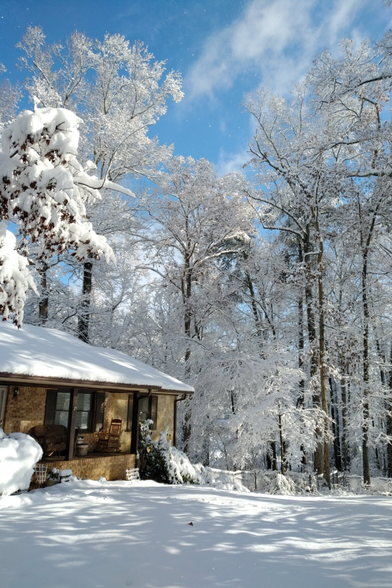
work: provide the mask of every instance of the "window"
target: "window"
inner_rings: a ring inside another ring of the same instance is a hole
[[[91,430],[92,404],[92,393],[80,393],[79,391],[77,401],[76,416],[75,427],[82,431],[87,432]]]
[[[55,410],[54,423],[55,424],[63,425],[67,427],[68,425],[68,421],[70,401],[70,392],[57,392],[57,398]]]
[[[138,406],[139,412],[139,421],[143,422],[150,418],[150,398],[152,397],[140,397]]]
[[[45,418],[45,424],[51,424],[69,426],[69,414],[71,394],[71,390],[47,390],[47,396]]]
[[[76,407],[76,415],[75,426],[81,432],[91,432],[101,430],[103,423],[103,414],[105,398],[105,394],[96,392],[78,392]],[[45,424],[55,424],[63,425],[68,428],[69,426],[71,399],[71,389],[61,389],[59,390],[47,390],[47,396],[45,418]]]
[[[157,430],[157,418],[158,400],[158,396],[154,395],[140,397],[138,406],[139,410],[139,421],[144,421],[150,419],[153,421],[152,430]]]
[[[150,419],[153,421],[152,430],[157,430],[157,420],[158,400],[158,396],[154,395],[141,395],[138,400],[139,422],[146,421],[144,420]],[[134,394],[129,394],[128,399],[127,424],[127,430],[130,431],[132,430],[132,420],[134,401]]]

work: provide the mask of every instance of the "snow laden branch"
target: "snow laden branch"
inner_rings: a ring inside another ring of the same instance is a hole
[[[99,189],[108,187],[132,194],[116,184],[92,177],[77,159],[79,137],[78,126],[82,120],[64,108],[38,108],[33,111],[26,110],[19,114],[14,121],[3,130],[0,148],[0,219],[15,223],[22,238],[23,253],[27,256],[29,243],[34,243],[38,259],[45,263],[54,255],[68,251],[78,260],[103,257],[108,261],[115,261],[113,253],[105,238],[96,233],[86,214],[86,204],[100,199]],[[0,251],[2,294],[0,309],[4,319],[11,313],[15,313],[14,321],[20,326],[23,318],[23,306],[27,287],[32,284],[26,261],[15,251],[15,238],[2,227]]]
[[[7,319],[10,313],[14,313],[17,317],[23,317],[23,309],[26,297],[26,293],[29,286],[36,291],[34,283],[28,268],[28,260],[15,250],[16,244],[16,238],[11,232],[7,230],[5,222],[0,222],[0,312],[5,320]]]

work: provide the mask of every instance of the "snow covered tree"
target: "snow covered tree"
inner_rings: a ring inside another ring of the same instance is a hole
[[[280,98],[272,96],[267,90],[260,90],[255,97],[249,96],[245,105],[256,122],[256,132],[250,147],[253,157],[251,162],[258,171],[258,184],[265,187],[250,193],[250,201],[259,203],[258,212],[263,227],[276,230],[294,240],[297,251],[297,268],[304,278],[303,291],[299,290],[299,323],[302,323],[303,298],[306,304],[308,338],[310,347],[310,384],[313,390],[313,404],[324,412],[324,426],[314,431],[320,440],[315,454],[315,466],[319,473],[323,473],[328,484],[330,479],[329,431],[327,377],[326,370],[324,273],[324,233],[331,204],[338,190],[339,176],[324,154],[316,156],[317,147],[325,133],[329,132],[326,120],[313,118],[307,102],[305,88],[296,88],[290,105]],[[303,339],[301,331],[298,337],[298,346]]]
[[[210,304],[209,293],[204,288],[205,284],[212,285],[212,276],[207,274],[214,267],[213,263],[229,254],[236,254],[243,248],[243,242],[249,239],[248,234],[253,228],[250,223],[250,216],[242,195],[242,176],[235,175],[217,178],[212,166],[207,160],[196,161],[191,158],[176,157],[167,165],[169,173],[161,177],[159,184],[160,189],[153,205],[148,206],[155,230],[152,235],[145,234],[145,241],[149,246],[150,269],[162,276],[168,286],[178,293],[182,311],[185,373],[191,373],[190,361],[192,350],[192,339],[202,338],[203,318],[207,316]]]
[[[23,318],[23,311],[26,298],[26,294],[29,287],[35,289],[35,285],[28,268],[28,260],[16,251],[16,239],[14,234],[7,230],[6,223],[2,221],[0,224],[0,313],[5,321],[10,314],[14,315],[16,324],[20,325]]]
[[[0,130],[3,125],[14,119],[17,113],[17,106],[21,96],[21,90],[18,84],[13,84],[7,79],[2,79],[0,83]],[[6,68],[0,62],[0,74],[6,72]]]
[[[391,123],[382,121],[382,113],[390,99],[392,87],[392,53],[390,48],[391,34],[390,30],[380,42],[373,44],[364,42],[355,52],[349,39],[342,44],[342,56],[336,59],[326,52],[317,59],[309,77],[316,95],[316,105],[334,124],[334,136],[326,136],[322,148],[328,154],[338,150],[344,163],[344,173],[351,185],[346,191],[347,202],[352,204],[351,215],[359,237],[358,245],[361,256],[359,268],[361,284],[362,358],[362,452],[364,484],[370,484],[369,444],[370,440],[371,416],[371,309],[370,264],[377,238],[382,230],[390,230],[391,222],[390,213],[390,141]]]
[[[198,361],[193,365],[193,355],[197,348],[204,345],[204,337],[212,323],[212,318],[223,301],[222,281],[218,263],[225,256],[238,254],[249,239],[248,234],[253,228],[250,222],[249,210],[242,198],[242,176],[234,174],[218,179],[211,164],[205,160],[196,161],[191,158],[176,157],[167,166],[168,173],[161,176],[158,185],[159,190],[154,198],[149,195],[146,205],[151,218],[151,226],[143,233],[148,267],[162,279],[175,323],[171,323],[171,340],[177,337],[175,346],[180,354],[183,373],[176,374],[187,379],[196,377]],[[188,423],[185,429],[185,437],[189,438],[190,422],[188,414]]]
[[[89,256],[99,257],[104,256],[108,261],[114,257],[104,237],[97,235],[86,217],[86,203],[100,198],[98,189],[105,186],[105,182],[92,176],[82,167],[77,158],[80,119],[66,109],[45,108],[32,111],[25,110],[3,130],[1,140],[0,163],[0,219],[15,223],[22,238],[19,247],[26,256],[29,244],[34,244],[37,259],[45,263],[55,254],[71,251],[75,259],[82,260]],[[15,321],[20,326],[22,319],[23,295],[19,294],[19,303],[15,311]],[[19,289],[25,293],[29,280],[15,275],[15,279],[19,280]],[[18,257],[13,256],[20,271],[24,276],[24,270]],[[5,307],[2,313],[7,316]],[[6,259],[4,255],[3,267]]]
[[[142,176],[154,177],[160,162],[167,161],[171,154],[171,148],[159,144],[158,140],[148,135],[149,128],[166,112],[168,99],[171,95],[176,103],[182,99],[180,74],[170,71],[164,76],[165,62],[156,62],[140,41],[131,46],[122,35],[106,35],[103,41],[92,40],[77,32],[73,34],[64,47],[59,44],[48,46],[41,28],[37,27],[28,29],[19,46],[25,52],[20,61],[22,66],[30,72],[31,76],[25,84],[31,97],[36,96],[44,106],[64,106],[82,115],[84,122],[82,142],[84,156],[95,164],[99,178],[117,181],[129,175],[133,179]],[[78,334],[83,339],[88,341],[92,290],[93,258],[84,262],[82,282],[82,297],[79,310]],[[91,209],[87,203],[88,214],[94,225],[99,223],[104,234],[112,234],[113,217],[108,215],[108,208],[103,201],[102,206],[96,205]],[[116,217],[115,207],[109,207]]]

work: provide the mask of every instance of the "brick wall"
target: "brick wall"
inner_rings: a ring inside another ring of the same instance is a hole
[[[46,397],[46,389],[27,386],[19,386],[19,394],[15,398],[13,395],[16,386],[9,386],[7,403],[4,422],[4,430],[6,434],[13,432],[19,432],[28,433],[32,426],[44,424]]]
[[[158,440],[160,432],[164,430],[168,427],[167,440],[173,441],[174,414],[175,400],[175,396],[165,395],[158,395],[158,401],[157,430],[152,433],[153,440]]]
[[[127,454],[112,456],[78,458],[68,461],[63,460],[55,461],[44,461],[40,462],[48,466],[48,472],[54,468],[63,469],[71,469],[73,474],[83,479],[87,479],[98,480],[102,475],[108,480],[125,480],[126,469],[130,469],[135,467],[135,455]]]

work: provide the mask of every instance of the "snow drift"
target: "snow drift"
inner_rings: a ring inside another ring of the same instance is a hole
[[[34,471],[34,466],[42,457],[42,449],[38,443],[30,436],[22,433],[11,433],[8,437],[0,428],[0,495],[9,495],[19,490],[23,490],[28,489],[32,475]]]

